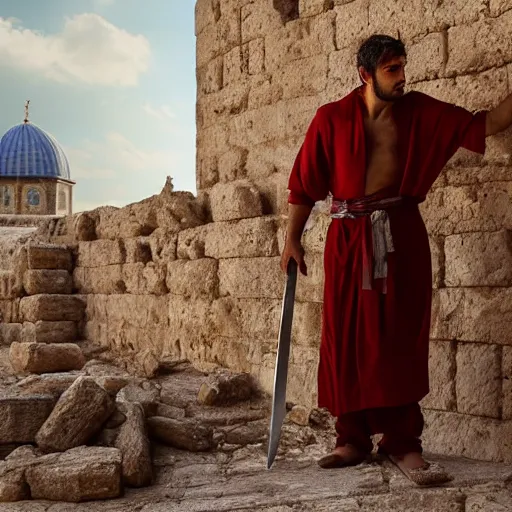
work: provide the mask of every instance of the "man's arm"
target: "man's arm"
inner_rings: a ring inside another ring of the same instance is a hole
[[[486,137],[494,135],[505,130],[512,125],[512,94],[510,94],[499,104],[494,109],[487,113],[486,120]]]

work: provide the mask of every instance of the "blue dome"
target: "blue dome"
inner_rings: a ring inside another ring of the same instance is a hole
[[[62,149],[55,138],[38,127],[28,122],[13,127],[7,131],[0,141],[0,176],[17,177],[60,178],[70,180],[69,163]]]

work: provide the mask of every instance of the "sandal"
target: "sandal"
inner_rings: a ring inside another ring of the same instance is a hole
[[[398,468],[407,478],[418,486],[427,487],[442,485],[453,480],[453,477],[440,465],[436,463],[425,462],[423,466],[414,469],[410,469],[404,466],[399,458],[386,454],[386,456],[390,462]]]
[[[368,458],[366,454],[360,453],[357,455],[349,456],[347,455],[343,456],[336,453],[331,453],[320,458],[317,462],[319,466],[325,469],[338,468],[360,465],[363,462]]]

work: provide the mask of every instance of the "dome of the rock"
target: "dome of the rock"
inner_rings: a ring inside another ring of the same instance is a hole
[[[9,129],[0,141],[0,177],[47,178],[58,178],[66,180],[70,180],[69,164],[65,154],[61,147],[54,137],[32,123],[25,122]]]

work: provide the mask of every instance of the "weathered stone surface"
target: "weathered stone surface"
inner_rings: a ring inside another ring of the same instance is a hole
[[[276,235],[276,228],[274,219],[264,218],[257,218],[238,221],[224,222],[219,222],[213,223],[212,227],[207,233],[205,239],[205,256],[213,258],[261,257],[278,255],[278,251]]]
[[[33,443],[36,435],[38,431],[50,414],[55,404],[55,400],[52,396],[46,395],[20,396],[5,396],[0,396],[0,416],[2,420],[0,423],[0,444],[19,443]]]
[[[0,465],[0,503],[5,502],[15,502],[30,499],[30,490],[25,480],[24,471],[20,469],[7,472],[3,471]]]
[[[139,262],[146,263],[152,260],[151,249],[149,243],[149,237],[138,237],[136,238],[129,238],[124,240],[124,245],[126,256],[126,263],[135,263]]]
[[[448,412],[424,410],[426,424],[423,436],[425,450],[432,453],[455,454],[462,454],[466,457],[483,460],[512,463],[512,422]]]
[[[502,364],[503,387],[502,391],[503,395],[503,400],[502,417],[506,420],[512,420],[512,347],[503,347]]]
[[[178,407],[161,403],[159,403],[156,413],[156,416],[169,418],[174,419],[180,419],[185,417],[186,413],[185,409]]]
[[[151,385],[147,390],[135,384],[129,384],[120,390],[117,396],[117,401],[121,403],[125,402],[128,403],[139,403],[143,408],[146,417],[150,417],[155,415],[158,407],[158,403],[160,396],[159,390]]]
[[[455,287],[464,286],[506,286],[512,284],[512,242],[511,231],[501,231],[494,233],[469,233],[446,237],[445,244],[446,266],[445,282],[447,286]]]
[[[70,251],[65,247],[54,245],[39,245],[29,244],[27,248],[28,266],[29,269],[60,269],[70,271],[72,268],[72,256]]]
[[[457,407],[458,412],[479,416],[485,416],[499,418],[501,410],[501,388],[502,384],[501,367],[501,347],[494,345],[472,344],[462,344],[458,345],[456,358],[457,364],[456,385]]]
[[[203,258],[196,260],[179,260],[172,262],[168,265],[168,270],[166,280],[166,285],[172,295],[181,295],[187,297],[208,297],[215,298],[218,294],[219,279],[217,274],[218,262],[212,258]]]
[[[307,266],[307,277],[299,273],[296,289],[296,300],[307,302],[323,302],[324,286],[324,267],[323,254],[313,253],[306,253],[304,258]]]
[[[510,0],[490,0],[490,12],[491,16],[498,16],[502,14],[506,11],[512,9],[512,4]]]
[[[39,458],[38,463],[26,469],[26,477],[33,499],[42,499],[58,501],[76,502],[114,498],[120,496],[122,490],[121,483],[121,453],[116,448],[80,447],[67,451],[56,458],[54,454]]]
[[[28,295],[34,295],[42,293],[53,294],[70,294],[72,291],[72,280],[71,276],[67,270],[27,270],[24,275],[24,289]]]
[[[372,1],[369,5],[369,27],[371,33],[384,33],[394,37],[400,37],[407,41],[418,35],[427,33],[427,28],[424,22],[424,12],[423,1],[417,0],[410,2],[397,2],[394,0],[379,0],[378,2]]]
[[[114,403],[106,391],[95,383],[91,377],[80,377],[73,384],[60,398],[51,414],[39,431],[36,437],[37,444],[43,451],[64,451],[84,444],[95,434],[100,431],[101,427],[114,410]]]
[[[22,338],[22,324],[18,323],[0,323],[0,345],[4,345],[8,346],[12,343],[16,341],[20,341]]]
[[[224,427],[220,427],[218,430],[221,434],[224,443],[238,445],[248,445],[262,443],[268,434],[268,420],[260,420],[258,421],[250,422],[245,425],[240,425]]]
[[[481,20],[475,23],[450,28],[448,32],[449,54],[445,73],[450,76],[483,70],[504,65],[512,60],[512,44],[509,38],[509,28],[512,22],[512,11],[508,11],[498,18]]]
[[[205,239],[210,225],[206,225],[181,231],[178,236],[177,249],[177,257],[181,259],[199,259],[205,257]]]
[[[281,28],[282,23],[278,12],[265,3],[257,2],[241,6],[241,26],[242,42],[246,42],[256,38],[270,34],[275,30]]]
[[[220,260],[218,273],[220,284],[220,296],[229,295],[240,298],[279,298],[282,296],[284,284],[284,275],[281,270],[279,264],[279,257],[274,257],[270,258],[235,258],[227,260]]]
[[[309,410],[303,406],[295,405],[290,411],[287,415],[287,419],[292,422],[298,425],[307,426],[309,423]]]
[[[68,343],[76,340],[78,335],[78,330],[76,322],[72,321],[41,321],[41,320],[34,323],[30,322],[24,322],[22,328],[20,341],[28,343],[32,342],[45,343]]]
[[[442,73],[444,64],[446,47],[447,42],[442,32],[429,34],[408,49],[408,60],[407,73],[408,79],[412,82],[423,80],[431,80],[439,77]],[[466,6],[469,3],[465,2]]]
[[[243,181],[226,184],[217,184],[211,190],[209,195],[212,214],[213,219],[215,222],[241,219],[262,216],[262,208],[261,199],[257,190],[249,183]]]
[[[449,340],[456,339],[462,341],[472,341],[503,344],[507,345],[511,343],[510,334],[512,327],[512,291],[508,288],[463,288],[461,289],[441,289],[435,292],[433,298],[431,338],[441,340]]]
[[[211,375],[209,379],[201,385],[198,396],[198,402],[207,405],[226,405],[242,401],[249,400],[256,392],[255,383],[252,376],[248,374],[237,374],[233,375],[227,372],[220,372]]]
[[[36,322],[40,320],[49,321],[82,321],[85,305],[79,297],[67,295],[60,295],[40,294],[35,296],[25,297],[20,301],[20,315],[24,321],[32,322]]]
[[[134,487],[142,487],[150,484],[152,479],[152,466],[150,450],[150,445],[146,430],[145,419],[144,412],[140,404],[128,403],[130,404],[122,404],[122,409],[126,416],[126,420],[121,426],[115,444],[122,454],[122,473],[124,484]]]
[[[424,24],[425,22],[430,30],[442,30],[449,26],[467,24],[478,20],[487,10],[486,0],[475,0],[468,2],[461,0],[457,0],[447,3],[440,3],[433,0],[427,0],[424,2],[425,16]]]
[[[127,287],[124,281],[123,269],[128,266],[116,264],[100,267],[91,268],[87,267],[77,267],[74,269],[73,276],[74,285],[78,292],[82,294],[109,294],[124,293]]]
[[[336,49],[340,50],[348,47],[352,50],[365,39],[369,36],[368,0],[356,0],[341,6],[335,7],[336,19]]]
[[[310,16],[314,16],[320,14],[328,9],[327,4],[324,0],[299,0],[299,13],[301,18]]]
[[[179,420],[154,416],[148,419],[147,422],[149,430],[151,436],[160,441],[180,449],[188,450],[194,452],[203,451],[207,451],[213,448],[213,431],[211,427],[202,425],[196,421],[188,419],[181,419]]]
[[[422,407],[439,410],[454,411],[456,407],[455,388],[456,363],[455,358],[455,348],[453,343],[446,341],[441,342],[431,341],[429,349],[429,370],[430,392],[421,402]]]
[[[79,245],[78,258],[77,266],[84,267],[101,267],[109,265],[116,265],[125,263],[126,255],[123,243],[121,240],[95,240],[97,241],[85,242],[81,242]]]
[[[24,379],[18,382],[17,386],[24,395],[29,394],[33,394],[50,395],[57,398],[72,385],[79,376],[79,373],[51,373],[40,375],[30,375]]]
[[[15,342],[10,346],[9,357],[12,366],[15,371],[19,373],[47,373],[81,369],[85,363],[85,358],[81,350],[77,345],[68,343],[54,344],[30,343],[19,343]]]

